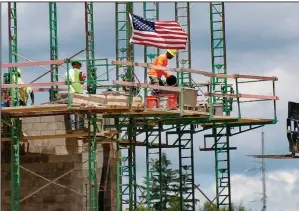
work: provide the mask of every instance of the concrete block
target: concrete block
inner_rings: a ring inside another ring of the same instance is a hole
[[[33,130],[34,128],[33,127],[33,123],[23,123],[22,125],[22,129],[25,130]]]
[[[62,134],[66,134],[66,131],[65,130],[55,129],[55,134],[57,135]]]
[[[65,128],[65,123],[63,122],[55,122],[55,127],[54,125],[55,129],[61,130],[65,130],[66,126]]]
[[[48,124],[46,123],[37,122],[33,123],[33,126],[34,130],[47,130],[48,128]]]
[[[64,116],[62,115],[56,115],[58,116],[54,116],[55,122],[64,122]]]
[[[52,129],[49,129],[45,130],[41,130],[40,133],[42,135],[55,135],[56,134],[56,130]]]
[[[53,139],[49,140],[49,146],[65,146],[66,144],[66,142],[64,138],[56,138],[58,139]]]
[[[33,121],[34,122],[39,123],[37,122],[41,122],[41,117],[31,117]]]
[[[28,131],[24,131],[26,132],[28,136],[40,136],[41,135],[41,131],[39,130],[26,130]]]
[[[47,130],[55,130],[56,128],[56,122],[48,122],[47,125]]]
[[[41,149],[41,153],[46,154],[55,154],[56,152],[56,151],[54,146],[46,146],[48,147],[44,147]]]
[[[48,122],[46,123],[51,122],[55,122],[55,116],[42,116],[40,120],[42,122],[46,122],[44,123]]]
[[[42,149],[42,147],[38,146],[36,146],[32,145],[34,146],[29,145],[29,150],[27,150],[31,153],[41,153]]]
[[[65,146],[55,146],[55,154],[58,155],[65,155],[69,154],[69,153]]]

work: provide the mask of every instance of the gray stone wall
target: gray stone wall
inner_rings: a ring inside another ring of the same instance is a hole
[[[50,180],[52,180],[71,170],[76,166],[81,165],[56,182],[67,187],[65,188],[52,184],[43,189],[21,203],[21,211],[80,211],[86,210],[86,188],[84,184],[88,184],[88,155],[87,144],[80,140],[72,139],[58,138],[46,140],[30,140],[22,147],[21,158],[21,165],[26,168]],[[68,116],[51,116],[47,117],[22,118],[22,128],[26,136],[33,136],[61,134],[68,133],[70,124]],[[104,150],[109,150],[103,157],[103,148],[99,141],[97,147],[97,179],[99,184],[100,182],[104,159],[110,159],[109,166],[105,166],[105,172],[108,167],[108,177],[105,194],[105,200],[109,200],[105,204],[106,210],[116,210],[116,163],[117,159],[116,150],[116,146]],[[5,147],[2,152],[2,162],[1,166],[2,182],[2,210],[10,210],[10,142],[5,142]],[[21,199],[49,182],[22,169],[20,170],[21,193]]]

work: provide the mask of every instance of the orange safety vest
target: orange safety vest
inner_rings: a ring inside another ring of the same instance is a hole
[[[170,74],[167,72],[163,70],[161,70],[150,68],[149,72],[148,73],[149,76],[152,77],[156,77],[160,79],[163,76],[163,74],[166,79]],[[158,66],[166,67],[168,64],[168,59],[166,54],[165,54],[158,56],[154,62],[153,61],[153,65]]]

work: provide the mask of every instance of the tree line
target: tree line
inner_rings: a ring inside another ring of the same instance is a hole
[[[161,169],[160,167],[160,163],[158,159],[151,159],[150,172],[160,172],[161,176],[161,182],[159,175],[152,174],[148,182],[145,177],[142,186],[139,186],[143,193],[140,199],[143,200],[143,204],[139,204],[135,211],[147,211],[147,208],[144,204],[146,204],[147,181],[151,187],[150,192],[150,196],[152,208],[151,211],[157,211],[161,210],[160,207],[164,211],[181,211],[180,194],[180,183],[179,170],[173,169],[171,167],[171,161],[167,158],[166,153],[162,153],[161,160]],[[210,202],[206,201],[203,206],[195,211],[229,211],[228,208],[221,208],[217,210],[215,205],[212,205]],[[245,208],[242,204],[238,205],[232,204],[233,208],[232,211],[252,211],[249,209]],[[184,204],[183,210],[190,210],[190,205]],[[195,199],[196,205],[200,200]],[[160,197],[160,191],[164,194]],[[182,191],[188,191],[183,188]],[[127,208],[126,211],[130,211]]]

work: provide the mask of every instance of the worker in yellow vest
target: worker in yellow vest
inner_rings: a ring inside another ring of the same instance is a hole
[[[84,77],[82,73],[81,68],[82,64],[78,61],[72,61],[72,63],[71,63],[73,68],[70,69],[69,72],[70,91],[72,93],[76,93],[83,94],[83,91]],[[66,83],[68,79],[67,77],[67,73],[65,73]]]
[[[83,94],[83,86],[85,78],[81,70],[82,65],[81,62],[74,60],[73,60],[71,64],[73,68],[69,69],[68,72],[69,70],[70,93],[74,93]],[[72,114],[71,117],[71,125],[73,130],[80,129],[84,130],[84,120],[81,115]],[[67,73],[65,73],[65,80],[67,84],[68,79],[67,77]]]
[[[32,87],[20,87],[19,90],[19,94],[20,106],[26,106],[28,102],[29,97],[30,95],[31,101],[31,105],[34,105],[34,93],[32,89],[30,88]],[[18,67],[17,71],[18,73],[17,84],[24,84],[21,78],[21,71]]]

